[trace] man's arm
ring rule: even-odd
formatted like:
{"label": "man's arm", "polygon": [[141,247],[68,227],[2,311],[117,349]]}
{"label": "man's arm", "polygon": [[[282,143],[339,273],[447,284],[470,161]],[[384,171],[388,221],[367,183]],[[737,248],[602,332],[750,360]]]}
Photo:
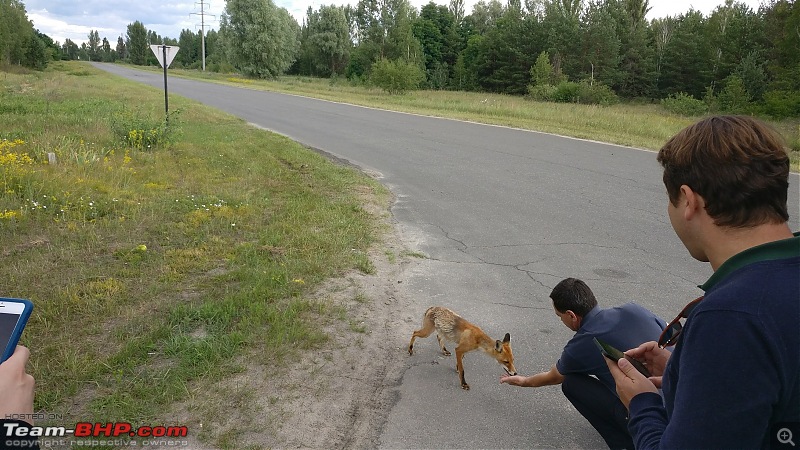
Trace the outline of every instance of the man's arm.
{"label": "man's arm", "polygon": [[543,372],[527,377],[518,375],[514,376],[503,375],[500,379],[500,384],[501,383],[524,387],[537,387],[561,384],[565,378],[557,369],[554,365],[549,372]]}
{"label": "man's arm", "polygon": [[[723,311],[711,311],[701,313],[692,318],[691,329],[684,330],[680,359],[676,368],[668,367],[669,375],[676,373],[678,380],[671,379],[665,389],[673,393],[672,410],[669,418],[655,393],[637,393],[630,401],[630,428],[637,449],[662,448],[758,448],[767,434],[773,404],[777,403],[781,387],[776,362],[771,359],[770,344],[758,330],[757,319],[742,313]],[[626,372],[628,383],[645,385],[650,383],[634,370],[619,370],[630,363],[622,362],[619,367],[611,369],[619,388],[621,372]]]}

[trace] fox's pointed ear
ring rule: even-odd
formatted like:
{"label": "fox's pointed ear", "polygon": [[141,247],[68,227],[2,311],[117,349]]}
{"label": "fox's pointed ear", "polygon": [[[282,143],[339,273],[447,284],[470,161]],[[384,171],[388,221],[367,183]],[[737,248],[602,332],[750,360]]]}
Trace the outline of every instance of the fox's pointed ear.
{"label": "fox's pointed ear", "polygon": [[495,349],[498,353],[501,353],[502,351],[502,343],[500,340],[496,340],[496,344]]}
{"label": "fox's pointed ear", "polygon": [[503,338],[503,343],[509,343],[510,341],[510,333],[506,333],[504,339]]}

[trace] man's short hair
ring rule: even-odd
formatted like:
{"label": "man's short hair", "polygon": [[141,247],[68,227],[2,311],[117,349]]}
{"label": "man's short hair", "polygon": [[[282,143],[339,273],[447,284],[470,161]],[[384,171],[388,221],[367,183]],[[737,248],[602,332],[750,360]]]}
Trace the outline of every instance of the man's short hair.
{"label": "man's short hair", "polygon": [[592,291],[582,280],[574,278],[567,278],[558,283],[551,292],[550,297],[553,301],[554,306],[560,313],[564,313],[568,310],[573,311],[577,316],[583,317],[597,305],[596,299]]}
{"label": "man's short hair", "polygon": [[718,226],[746,228],[770,223],[782,223],[788,221],[787,200],[788,191],[789,157],[783,139],[774,129],[753,118],[745,116],[714,116],[702,120],[684,129],[668,141],[659,151],[657,159],[664,169],[663,179],[671,204],[676,205],[679,198],[681,185],[686,185],[704,199],[706,211]]}

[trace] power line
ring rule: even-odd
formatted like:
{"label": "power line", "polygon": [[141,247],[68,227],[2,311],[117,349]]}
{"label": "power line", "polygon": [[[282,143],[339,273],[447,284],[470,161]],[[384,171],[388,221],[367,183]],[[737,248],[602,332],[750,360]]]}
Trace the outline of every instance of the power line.
{"label": "power line", "polygon": [[195,3],[200,5],[200,13],[192,13],[189,15],[199,15],[201,19],[200,31],[201,39],[202,65],[202,70],[205,71],[205,58],[206,60],[205,51],[205,16],[210,16],[216,19],[216,16],[209,14],[205,12],[207,7],[210,8],[208,4],[202,0]]}

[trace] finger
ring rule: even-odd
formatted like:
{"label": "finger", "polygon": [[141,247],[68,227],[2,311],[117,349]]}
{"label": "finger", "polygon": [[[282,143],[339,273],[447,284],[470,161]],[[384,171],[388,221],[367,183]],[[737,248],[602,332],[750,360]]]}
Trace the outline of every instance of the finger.
{"label": "finger", "polygon": [[623,380],[626,376],[620,368],[617,363],[612,360],[608,358],[604,358],[607,365],[612,376],[619,385],[619,381]]}
{"label": "finger", "polygon": [[653,349],[654,346],[657,346],[657,344],[654,340],[649,342],[646,342],[635,348],[627,350],[628,351],[623,352],[628,355],[637,359],[641,358],[644,355]]}
{"label": "finger", "polygon": [[648,380],[651,381],[656,388],[661,389],[662,385],[662,377],[660,376],[656,377],[649,377]]}
{"label": "finger", "polygon": [[3,364],[15,367],[20,368],[24,371],[25,365],[27,364],[30,354],[29,350],[26,346],[17,345],[14,352]]}
{"label": "finger", "polygon": [[645,378],[627,359],[621,358],[617,363],[618,368],[623,372],[626,377],[635,380],[641,378]]}

